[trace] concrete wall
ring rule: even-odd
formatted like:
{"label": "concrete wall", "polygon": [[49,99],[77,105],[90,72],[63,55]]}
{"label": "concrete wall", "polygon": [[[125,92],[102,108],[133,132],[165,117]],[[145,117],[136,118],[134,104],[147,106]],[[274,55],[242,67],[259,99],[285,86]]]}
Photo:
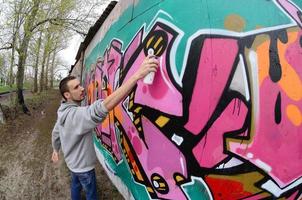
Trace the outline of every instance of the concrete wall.
{"label": "concrete wall", "polygon": [[128,79],[135,72],[151,48],[159,58],[161,68],[157,73],[153,84],[149,86],[140,81],[133,91],[111,112],[106,120],[96,128],[95,146],[100,161],[113,181],[126,199],[255,199],[301,199],[302,167],[302,59],[301,0],[252,1],[200,0],[185,1],[181,0],[123,0],[118,3],[85,51],[83,76],[83,81],[87,89],[87,104],[109,95]]}

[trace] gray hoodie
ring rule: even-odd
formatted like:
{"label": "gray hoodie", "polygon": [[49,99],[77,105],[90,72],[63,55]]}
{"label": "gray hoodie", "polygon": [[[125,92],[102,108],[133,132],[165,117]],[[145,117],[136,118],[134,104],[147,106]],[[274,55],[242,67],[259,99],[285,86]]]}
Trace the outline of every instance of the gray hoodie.
{"label": "gray hoodie", "polygon": [[96,100],[92,105],[83,107],[76,104],[77,103],[62,102],[57,112],[58,118],[53,130],[52,135],[52,145],[54,150],[59,151],[61,147],[65,160],[68,167],[72,172],[86,172],[95,168],[96,156],[94,148],[92,131],[97,125],[103,121],[108,113],[107,109],[104,106],[102,100]]}

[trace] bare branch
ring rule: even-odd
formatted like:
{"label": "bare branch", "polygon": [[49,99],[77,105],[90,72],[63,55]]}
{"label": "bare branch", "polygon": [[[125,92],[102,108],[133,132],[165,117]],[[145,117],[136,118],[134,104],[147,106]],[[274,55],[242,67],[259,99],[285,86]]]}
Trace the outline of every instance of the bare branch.
{"label": "bare branch", "polygon": [[8,45],[10,46],[1,47],[0,50],[7,50],[12,48],[12,44]]}

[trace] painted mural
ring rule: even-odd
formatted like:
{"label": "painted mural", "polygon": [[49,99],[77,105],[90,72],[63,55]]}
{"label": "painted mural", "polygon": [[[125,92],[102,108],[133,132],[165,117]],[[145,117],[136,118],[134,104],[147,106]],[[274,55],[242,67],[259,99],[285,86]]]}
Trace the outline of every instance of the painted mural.
{"label": "painted mural", "polygon": [[173,200],[194,199],[211,199],[224,200],[243,199],[247,200],[268,199],[302,199],[302,28],[302,0],[256,0],[250,1],[236,0],[231,2],[226,0],[195,0],[185,3],[181,0],[134,0],[130,0],[125,9],[114,9],[113,12],[121,12],[102,38],[85,58],[85,67],[82,75],[88,96],[86,100],[87,104],[109,95],[128,79],[137,69],[151,48],[159,60],[160,66],[153,83],[149,86],[140,81],[130,94],[122,101],[96,129],[95,140],[96,150],[104,157],[107,171],[120,179],[127,188],[134,199],[169,199]]}

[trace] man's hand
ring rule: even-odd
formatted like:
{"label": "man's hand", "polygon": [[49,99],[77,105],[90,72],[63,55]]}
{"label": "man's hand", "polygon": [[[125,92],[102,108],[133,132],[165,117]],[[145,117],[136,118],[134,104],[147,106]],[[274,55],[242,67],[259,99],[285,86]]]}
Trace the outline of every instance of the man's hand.
{"label": "man's hand", "polygon": [[159,64],[158,60],[153,56],[149,56],[144,59],[144,60],[137,71],[120,87],[116,90],[110,95],[104,99],[103,103],[105,107],[108,111],[112,110],[117,104],[121,102],[123,98],[125,98],[133,88],[136,84],[138,80],[142,79],[150,72],[156,72]]}
{"label": "man's hand", "polygon": [[158,67],[159,63],[155,56],[150,55],[152,56],[147,56],[144,60],[140,67],[134,75],[135,76],[137,80],[144,78],[148,73],[152,72],[156,72]]}
{"label": "man's hand", "polygon": [[52,158],[51,158],[54,163],[57,163],[59,160],[59,153],[58,152],[54,150],[52,154]]}

